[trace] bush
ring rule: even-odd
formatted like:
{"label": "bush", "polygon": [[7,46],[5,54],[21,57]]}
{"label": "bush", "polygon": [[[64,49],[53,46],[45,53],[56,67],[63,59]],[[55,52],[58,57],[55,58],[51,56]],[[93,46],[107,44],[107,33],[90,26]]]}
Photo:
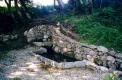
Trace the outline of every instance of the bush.
{"label": "bush", "polygon": [[122,34],[119,35],[121,36],[118,36],[114,42],[115,48],[116,48],[121,51],[122,51],[121,47],[122,49]]}
{"label": "bush", "polygon": [[[98,19],[98,22],[97,19],[95,15],[85,16],[77,16],[79,17],[75,16],[67,15],[68,16],[64,15],[66,16],[61,17],[61,21],[67,22],[75,26],[74,27],[74,28],[76,32],[82,36],[81,42],[83,42],[91,44],[101,45],[105,46],[109,48],[114,48],[114,49],[122,51],[122,34],[117,27],[113,28],[115,27],[109,27],[101,23]],[[114,11],[110,10],[108,13],[107,11],[109,10],[104,10],[105,14],[112,14],[110,13]],[[111,25],[110,23],[106,22],[107,23],[109,24],[107,25]],[[60,20],[60,17],[57,18]],[[99,18],[101,17],[102,20],[102,16],[99,17]]]}
{"label": "bush", "polygon": [[96,21],[101,23],[103,25],[107,27],[109,27],[117,29],[120,31],[122,31],[122,27],[120,26],[122,26],[122,22],[120,21],[122,21],[122,17],[121,10],[114,9],[111,7],[107,7],[105,8],[100,10],[96,13],[94,13],[94,16]]}

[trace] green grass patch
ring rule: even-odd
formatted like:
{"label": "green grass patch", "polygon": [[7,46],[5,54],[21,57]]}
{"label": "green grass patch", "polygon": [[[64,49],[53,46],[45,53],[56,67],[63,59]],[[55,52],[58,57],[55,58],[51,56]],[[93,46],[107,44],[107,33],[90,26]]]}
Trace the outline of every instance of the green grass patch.
{"label": "green grass patch", "polygon": [[[70,15],[66,15],[60,16],[56,18],[58,21],[70,23],[70,24],[74,25],[74,30],[75,28],[76,33],[80,34],[80,36],[82,36],[81,42],[89,43],[90,44],[101,45],[106,46],[106,47],[111,49],[112,48],[116,49],[114,50],[122,51],[122,38],[121,25],[122,19],[117,17],[115,18],[114,14],[115,15],[116,15],[114,11],[110,9],[105,9],[101,12],[94,13],[93,15],[81,16]],[[111,19],[113,18],[117,19],[114,21]],[[104,16],[103,14],[104,11]],[[115,24],[113,23],[116,22]],[[117,23],[118,21],[118,25]],[[100,15],[101,14],[103,15]]]}
{"label": "green grass patch", "polygon": [[[0,13],[8,13],[9,12],[7,7],[0,7]],[[11,7],[11,12],[15,12],[16,11],[15,7]]]}

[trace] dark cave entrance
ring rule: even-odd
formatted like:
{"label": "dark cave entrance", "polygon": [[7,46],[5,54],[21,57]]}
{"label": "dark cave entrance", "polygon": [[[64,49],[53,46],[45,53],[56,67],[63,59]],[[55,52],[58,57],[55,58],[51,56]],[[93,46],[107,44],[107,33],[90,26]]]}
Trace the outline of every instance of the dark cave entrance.
{"label": "dark cave entrance", "polygon": [[[47,53],[38,54],[44,57],[55,61],[60,63],[61,62],[71,62],[80,61],[78,59],[67,56],[60,53],[55,52],[52,48],[53,47],[44,47],[47,49]],[[36,54],[37,54],[37,53],[36,52]]]}

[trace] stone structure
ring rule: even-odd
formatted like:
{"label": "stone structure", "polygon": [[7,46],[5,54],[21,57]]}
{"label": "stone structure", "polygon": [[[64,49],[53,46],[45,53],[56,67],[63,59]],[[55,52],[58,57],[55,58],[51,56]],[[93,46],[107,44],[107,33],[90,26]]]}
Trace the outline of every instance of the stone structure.
{"label": "stone structure", "polygon": [[39,26],[37,26],[33,28],[32,27],[29,31],[25,31],[24,34],[27,38],[27,41],[30,42],[36,40],[34,41],[38,40],[43,41],[43,42],[48,40],[47,39],[49,40],[52,34],[52,32],[50,30],[49,26],[43,25]]}
{"label": "stone structure", "polygon": [[[59,62],[59,63],[55,61],[44,57],[40,55],[37,54],[39,53],[36,53],[35,51],[31,53],[32,55],[36,57],[46,65],[53,67],[53,68],[64,69],[78,68],[88,68],[93,70],[96,71],[108,72],[109,71],[108,68],[101,66],[96,65],[96,64],[91,62],[87,60],[78,61],[72,62]],[[41,52],[41,54],[42,54],[42,53]]]}
{"label": "stone structure", "polygon": [[17,34],[13,35],[9,35],[1,34],[0,37],[0,41],[1,41],[5,42],[9,40],[13,40],[18,38],[18,35]]}
{"label": "stone structure", "polygon": [[[67,35],[66,35],[62,32],[68,32],[67,29],[61,28],[61,26],[59,27],[51,25],[44,25],[36,27],[30,29],[30,30],[25,32],[25,36],[27,37],[28,42],[31,42],[38,39],[39,40],[40,38],[42,42],[34,42],[32,43],[40,47],[41,45],[43,46],[47,46],[49,45],[45,43],[51,43],[53,50],[54,50],[58,53],[63,53],[61,54],[67,55],[71,57],[75,58],[79,60],[87,60],[100,66],[108,67],[110,69],[115,70],[121,68],[122,56],[121,54],[118,54],[113,51],[110,51],[106,48],[102,46],[89,45],[85,44],[79,42],[74,39],[73,39]],[[73,34],[71,33],[67,33],[71,35]]]}

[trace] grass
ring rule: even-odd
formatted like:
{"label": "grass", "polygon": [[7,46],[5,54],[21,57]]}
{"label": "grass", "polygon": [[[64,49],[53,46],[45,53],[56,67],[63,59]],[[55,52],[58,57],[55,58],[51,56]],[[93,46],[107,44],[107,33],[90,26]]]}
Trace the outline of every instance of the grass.
{"label": "grass", "polygon": [[[0,7],[0,13],[5,13],[9,12],[7,7]],[[15,7],[11,7],[11,12],[15,12],[16,11]]]}
{"label": "grass", "polygon": [[122,80],[122,77],[119,77],[115,74],[109,74],[105,75],[106,76],[102,79],[105,80]]}
{"label": "grass", "polygon": [[[74,25],[75,32],[79,34],[81,35],[79,36],[82,36],[81,42],[90,43],[88,44],[102,45],[107,47],[108,48],[112,49],[114,48],[115,50],[122,51],[122,37],[121,26],[122,18],[115,16],[116,14],[117,16],[117,12],[115,15],[115,11],[112,11],[110,7],[110,9],[108,8],[109,9],[104,9],[101,11],[99,11],[95,13],[92,15],[82,16],[68,15],[64,15],[62,16],[58,15],[56,19],[59,21],[65,22]],[[112,23],[116,22],[115,23],[115,24]],[[114,18],[114,22],[113,20]]]}
{"label": "grass", "polygon": [[20,80],[22,79],[18,77],[16,77],[14,78],[9,80]]}

